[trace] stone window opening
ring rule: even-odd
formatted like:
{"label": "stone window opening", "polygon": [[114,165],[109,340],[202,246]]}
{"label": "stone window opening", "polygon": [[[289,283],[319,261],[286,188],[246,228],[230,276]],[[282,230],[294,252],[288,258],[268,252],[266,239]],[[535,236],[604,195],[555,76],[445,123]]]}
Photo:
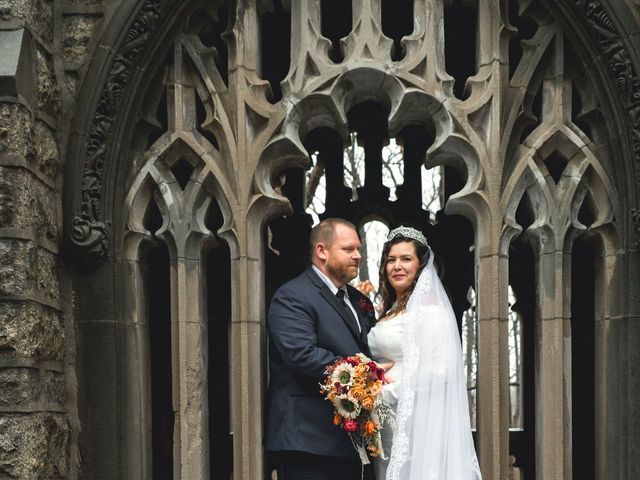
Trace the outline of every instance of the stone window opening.
{"label": "stone window opening", "polygon": [[232,12],[227,1],[209,2],[191,14],[189,17],[184,30],[189,34],[197,37],[204,47],[210,49],[216,67],[224,84],[228,87],[229,75],[228,69],[229,53],[226,37],[230,23],[230,16]]}
{"label": "stone window opening", "polygon": [[[128,478],[165,470],[174,478],[263,476],[261,395],[266,384],[266,306],[276,288],[306,267],[311,224],[331,215],[353,220],[365,239],[367,261],[360,281],[373,280],[378,271],[369,262],[387,229],[406,223],[422,229],[431,242],[469,352],[470,394],[483,475],[493,478],[578,477],[590,470],[613,472],[621,458],[603,418],[621,425],[625,417],[616,410],[624,383],[624,354],[614,355],[626,326],[624,266],[633,226],[627,217],[629,168],[622,126],[598,79],[586,49],[574,50],[569,41],[581,41],[562,10],[531,1],[419,0],[400,2],[394,18],[388,0],[295,2],[273,0],[265,2],[217,2],[197,7],[181,31],[176,26],[163,41],[167,50],[144,62],[132,77],[132,109],[113,120],[123,132],[111,134],[113,171],[104,181],[104,215],[115,243],[96,284],[104,286],[108,268],[115,273],[106,280],[124,294],[113,317],[122,323],[107,348],[124,355],[114,360],[118,426],[131,429],[114,455]],[[104,446],[93,419],[107,401],[89,405],[96,382],[87,375],[80,380],[84,446]],[[207,366],[230,364],[231,358],[240,373],[219,379]],[[345,152],[362,148],[362,164],[346,172]],[[175,327],[170,337],[162,323],[143,325],[165,314]],[[395,154],[398,169],[385,173],[386,148]],[[165,293],[166,304],[150,304],[147,289]],[[82,348],[94,332],[78,321]],[[186,339],[198,359],[186,358],[180,342]],[[192,411],[179,411],[186,398],[194,399]],[[153,381],[171,372],[171,386]],[[509,353],[520,346],[520,358],[518,366]],[[141,424],[125,425],[141,410]],[[80,321],[95,319],[82,309]],[[580,457],[592,458],[581,471]],[[139,79],[157,68],[154,79]],[[169,444],[175,457],[163,458]],[[171,365],[158,352],[167,350]]]}
{"label": "stone window opening", "polygon": [[352,31],[352,0],[321,0],[320,5],[321,19],[320,23],[322,36],[329,40],[330,44],[328,54],[330,60],[334,63],[341,63],[345,58],[343,46],[344,41]]}
{"label": "stone window opening", "polygon": [[175,416],[172,399],[173,386],[171,313],[171,300],[170,260],[167,246],[161,242],[157,242],[148,248],[146,254],[141,256],[141,263],[146,274],[143,280],[145,287],[148,314],[145,322],[148,326],[148,335],[147,339],[149,352],[150,378],[148,379],[151,389],[149,396],[151,424],[151,470],[154,478],[173,479],[173,467],[174,459],[173,444]]}
{"label": "stone window opening", "polygon": [[453,92],[459,100],[465,100],[470,96],[470,91],[467,85],[467,79],[477,73],[480,59],[476,58],[478,27],[478,15],[477,0],[449,0],[445,5],[443,16],[444,30],[444,54],[446,71],[454,79]]}
{"label": "stone window opening", "polygon": [[284,8],[282,0],[273,0],[268,2],[261,2],[260,23],[260,49],[261,59],[260,63],[261,77],[269,82],[270,90],[267,95],[267,100],[274,104],[280,101],[283,95],[281,83],[286,77],[290,69],[291,31],[291,13]]}
{"label": "stone window opening", "polygon": [[[509,327],[519,326],[520,339],[509,335],[510,405],[510,419],[509,450],[514,478],[536,478],[536,452],[535,429],[536,416],[535,373],[535,320],[536,297],[534,252],[526,239],[521,236],[512,242],[509,252],[509,277],[511,298],[509,308]],[[519,207],[518,219],[525,230],[532,222],[533,215],[529,201],[525,195]],[[517,356],[511,355],[515,346],[521,347]],[[517,386],[512,384],[514,374],[519,377]],[[513,417],[517,412],[517,418]]]}
{"label": "stone window opening", "polygon": [[[534,16],[530,10],[523,12],[519,9],[524,8],[524,4],[518,0],[509,0],[508,5],[509,28],[511,29],[512,35],[509,41],[509,78],[512,79],[528,45],[528,41],[533,38],[539,28]],[[529,7],[535,9],[535,4]]]}
{"label": "stone window opening", "polygon": [[402,60],[406,54],[406,49],[402,42],[403,38],[411,35],[414,31],[414,0],[382,0],[381,5],[381,25],[382,31],[385,35],[393,40],[393,45],[391,53],[391,60],[397,62]]}

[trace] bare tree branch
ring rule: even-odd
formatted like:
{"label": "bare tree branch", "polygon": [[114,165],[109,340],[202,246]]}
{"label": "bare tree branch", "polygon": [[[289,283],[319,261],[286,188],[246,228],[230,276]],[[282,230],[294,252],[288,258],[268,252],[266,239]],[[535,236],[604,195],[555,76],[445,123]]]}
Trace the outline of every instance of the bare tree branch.
{"label": "bare tree branch", "polygon": [[324,175],[325,169],[324,160],[318,155],[316,155],[316,162],[313,167],[311,171],[308,173],[306,190],[305,209],[309,208],[311,206],[316,193],[317,188],[323,175]]}

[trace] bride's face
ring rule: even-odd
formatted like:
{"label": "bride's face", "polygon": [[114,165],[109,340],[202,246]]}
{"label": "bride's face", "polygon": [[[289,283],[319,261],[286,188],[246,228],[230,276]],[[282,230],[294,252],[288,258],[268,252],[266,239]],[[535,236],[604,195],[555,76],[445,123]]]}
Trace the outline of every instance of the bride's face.
{"label": "bride's face", "polygon": [[388,255],[386,265],[386,274],[390,284],[395,291],[397,298],[401,297],[412,285],[416,277],[419,266],[419,262],[413,242],[400,242],[391,246]]}

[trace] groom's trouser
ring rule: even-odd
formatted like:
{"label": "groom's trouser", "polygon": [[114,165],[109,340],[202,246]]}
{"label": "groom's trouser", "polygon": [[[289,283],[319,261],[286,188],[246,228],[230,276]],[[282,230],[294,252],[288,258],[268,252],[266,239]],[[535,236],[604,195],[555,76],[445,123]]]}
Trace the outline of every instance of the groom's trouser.
{"label": "groom's trouser", "polygon": [[273,465],[277,471],[277,480],[357,480],[361,478],[361,464],[359,459],[355,457],[336,457],[320,456],[302,452],[271,452]]}

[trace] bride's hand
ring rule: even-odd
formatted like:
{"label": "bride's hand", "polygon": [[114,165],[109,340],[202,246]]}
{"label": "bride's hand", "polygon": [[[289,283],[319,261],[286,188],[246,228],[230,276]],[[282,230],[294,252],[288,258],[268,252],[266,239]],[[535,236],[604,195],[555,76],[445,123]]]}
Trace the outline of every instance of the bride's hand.
{"label": "bride's hand", "polygon": [[395,361],[391,361],[387,363],[378,363],[379,367],[381,367],[385,372],[384,379],[384,383],[386,384],[394,382],[394,380],[386,373],[395,365]]}

